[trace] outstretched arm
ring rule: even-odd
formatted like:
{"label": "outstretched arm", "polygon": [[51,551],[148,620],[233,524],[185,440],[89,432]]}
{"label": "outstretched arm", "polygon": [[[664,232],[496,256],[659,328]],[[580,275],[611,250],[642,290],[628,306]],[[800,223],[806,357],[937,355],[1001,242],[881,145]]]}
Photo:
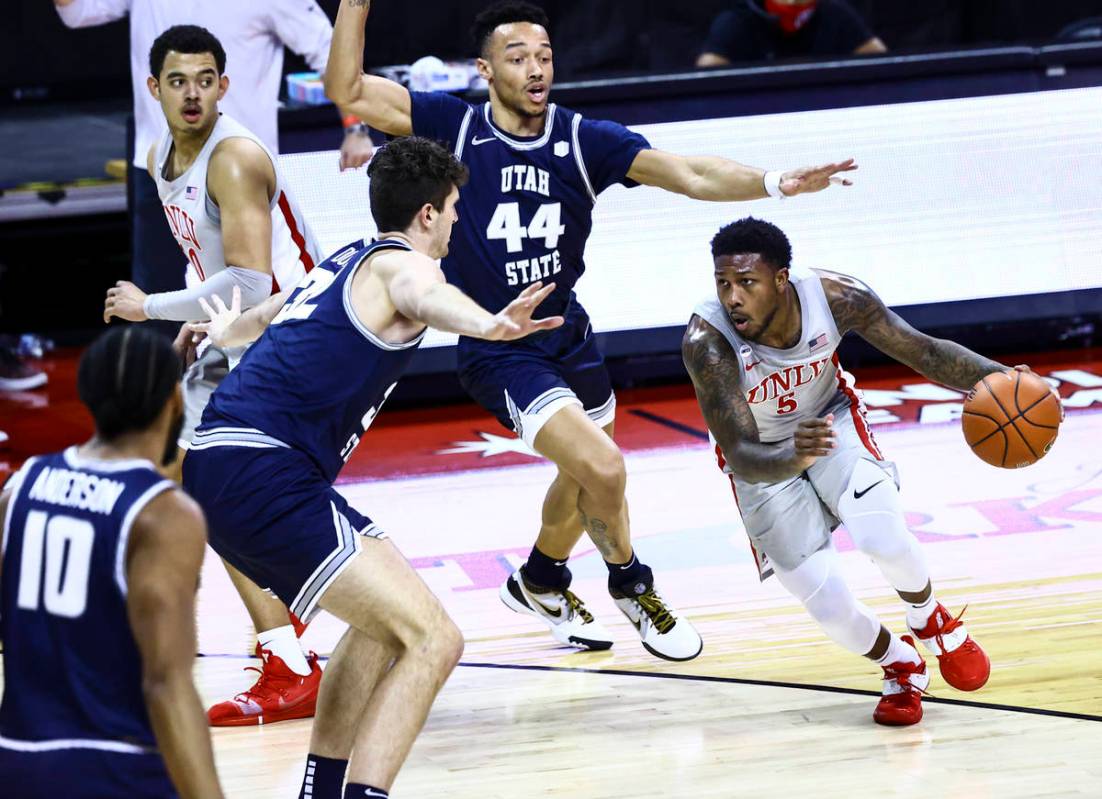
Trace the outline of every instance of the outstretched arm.
{"label": "outstretched arm", "polygon": [[525,289],[508,305],[496,314],[489,312],[453,285],[446,283],[443,273],[435,261],[418,252],[404,252],[382,255],[372,265],[373,270],[384,281],[395,308],[404,316],[443,331],[489,340],[514,340],[538,331],[560,327],[564,317],[557,316],[534,320],[532,314],[536,308],[555,288],[554,282],[543,287],[539,281]]}
{"label": "outstretched arm", "polygon": [[287,290],[271,296],[259,304],[242,313],[241,308],[241,291],[234,286],[230,306],[226,305],[218,295],[214,295],[209,303],[202,297],[199,302],[210,321],[189,323],[187,327],[192,333],[208,336],[213,345],[221,349],[243,346],[259,338],[271,323],[293,290]]}
{"label": "outstretched arm", "polygon": [[870,287],[850,276],[819,270],[826,295],[840,333],[852,330],[878,349],[930,379],[959,390],[967,391],[986,375],[1009,369],[1004,365],[986,358],[952,341],[932,337],[916,330],[884,304]]}
{"label": "outstretched arm", "polygon": [[770,444],[761,444],[758,428],[749,406],[739,387],[741,365],[731,346],[717,330],[699,316],[693,315],[682,340],[683,361],[693,382],[699,405],[709,429],[719,445],[725,459],[735,474],[749,482],[778,482],[804,472],[818,457],[828,454],[835,444],[831,417],[802,421],[793,440]]}
{"label": "outstretched arm", "polygon": [[768,173],[772,191],[767,190],[767,174],[765,170],[740,164],[724,158],[712,156],[682,156],[654,149],[644,149],[637,154],[627,174],[629,178],[639,183],[658,187],[699,200],[718,201],[738,201],[759,199],[779,192],[785,196],[821,191],[833,183],[840,185],[851,185],[850,181],[837,175],[858,169],[853,159],[812,167],[806,167],[781,173]]}
{"label": "outstretched arm", "polygon": [[181,797],[215,799],[222,796],[214,764],[208,723],[191,675],[196,653],[195,596],[206,543],[206,528],[199,506],[180,490],[169,490],[152,500],[134,522],[126,556],[128,618],[142,658],[142,689],[155,736],[169,773]]}
{"label": "outstretched arm", "polygon": [[326,96],[346,114],[354,115],[376,129],[395,136],[409,135],[412,131],[412,107],[408,90],[393,81],[362,73],[364,53],[364,27],[370,8],[370,0],[342,0],[337,17],[324,78]]}

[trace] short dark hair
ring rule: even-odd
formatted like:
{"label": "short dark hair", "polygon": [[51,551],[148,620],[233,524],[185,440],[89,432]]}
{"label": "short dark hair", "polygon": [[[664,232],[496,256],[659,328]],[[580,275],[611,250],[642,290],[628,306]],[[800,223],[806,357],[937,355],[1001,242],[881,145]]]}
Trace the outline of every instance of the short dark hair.
{"label": "short dark hair", "polygon": [[751,217],[746,217],[721,228],[711,241],[711,251],[714,258],[724,255],[747,254],[759,254],[763,260],[776,269],[790,268],[792,253],[790,242],[785,234],[775,225],[769,222]]}
{"label": "short dark hair", "polygon": [[187,54],[210,53],[214,56],[219,76],[225,72],[226,54],[220,41],[208,29],[194,25],[177,25],[169,28],[158,36],[150,49],[149,58],[150,74],[155,78],[159,78],[168,52],[173,51]]}
{"label": "short dark hair", "polygon": [[451,152],[440,144],[425,138],[411,136],[393,140],[377,151],[372,158],[367,171],[370,181],[369,195],[371,212],[379,231],[401,231],[407,228],[426,203],[440,211],[453,186],[460,189],[468,180],[468,169]]}
{"label": "short dark hair", "polygon": [[521,22],[526,22],[539,25],[549,30],[550,24],[547,14],[539,7],[531,3],[517,0],[502,0],[488,7],[478,14],[473,24],[471,33],[476,53],[482,55],[486,52],[492,32],[500,25]]}
{"label": "short dark hair", "polygon": [[181,361],[167,338],[138,325],[128,325],[113,328],[94,341],[81,358],[77,378],[78,394],[93,416],[98,436],[108,441],[128,432],[146,430],[159,415],[172,395],[182,373]]}

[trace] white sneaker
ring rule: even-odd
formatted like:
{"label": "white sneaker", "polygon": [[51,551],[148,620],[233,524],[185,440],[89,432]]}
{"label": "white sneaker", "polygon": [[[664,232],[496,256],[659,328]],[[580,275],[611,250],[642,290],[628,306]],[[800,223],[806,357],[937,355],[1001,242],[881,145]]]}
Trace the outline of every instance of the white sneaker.
{"label": "white sneaker", "polygon": [[697,657],[703,649],[703,643],[699,634],[691,624],[666,603],[653,587],[638,596],[626,596],[613,594],[614,601],[636,629],[646,650],[657,657],[674,661],[686,661]]}
{"label": "white sneaker", "polygon": [[504,604],[515,612],[531,615],[547,624],[556,640],[563,644],[586,650],[608,650],[614,642],[608,632],[592,616],[578,597],[569,590],[536,592],[531,589],[518,568],[500,588],[499,595]]}

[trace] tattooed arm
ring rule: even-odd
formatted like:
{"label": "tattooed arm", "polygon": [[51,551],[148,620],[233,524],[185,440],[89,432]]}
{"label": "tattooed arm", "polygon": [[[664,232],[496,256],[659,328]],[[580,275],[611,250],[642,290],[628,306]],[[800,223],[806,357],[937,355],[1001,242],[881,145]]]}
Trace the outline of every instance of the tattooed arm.
{"label": "tattooed arm", "polygon": [[802,420],[793,440],[777,443],[761,443],[756,422],[739,386],[741,364],[727,340],[712,326],[694,313],[682,340],[683,361],[692,379],[699,404],[707,424],[732,471],[745,481],[774,483],[790,478],[806,470],[818,457],[828,454],[835,444],[831,418]]}
{"label": "tattooed arm", "polygon": [[986,375],[996,372],[1008,371],[1008,367],[979,355],[952,341],[934,338],[916,330],[884,304],[871,288],[855,278],[823,270],[816,270],[820,274],[825,293],[840,333],[852,330],[878,349],[930,379],[959,390],[967,391]]}

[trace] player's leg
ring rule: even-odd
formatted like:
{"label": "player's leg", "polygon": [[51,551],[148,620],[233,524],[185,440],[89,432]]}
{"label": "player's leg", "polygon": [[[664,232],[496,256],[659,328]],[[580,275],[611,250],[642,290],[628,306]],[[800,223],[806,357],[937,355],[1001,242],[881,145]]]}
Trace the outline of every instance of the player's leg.
{"label": "player's leg", "polygon": [[837,524],[805,475],[777,484],[746,483],[732,477],[736,498],[745,526],[756,552],[764,553],[779,581],[807,610],[829,637],[847,650],[875,661],[884,668],[884,691],[873,717],[881,724],[913,724],[922,717],[921,692],[928,683],[922,658],[906,640],[892,635],[866,606],[856,600],[837,569],[837,559],[831,543],[831,530]]}
{"label": "player's leg", "polygon": [[928,564],[919,542],[906,526],[905,515],[896,481],[894,465],[882,460],[871,435],[861,436],[864,420],[860,415],[840,414],[835,417],[839,446],[835,453],[809,469],[809,475],[819,494],[845,526],[857,548],[873,560],[906,605],[908,625],[929,650],[938,656],[940,672],[949,684],[961,690],[976,690],[986,682],[990,672],[990,660],[957,618],[953,618],[934,595]]}
{"label": "player's leg", "polygon": [[[348,784],[388,791],[424,723],[434,699],[458,661],[463,649],[462,635],[433,594],[389,540],[365,539],[362,550],[321,594],[319,605],[354,628],[351,639],[332,656],[323,681],[327,698],[316,717],[314,739],[320,745],[343,737],[351,743],[348,770]],[[367,698],[359,718],[350,729],[351,715],[339,710],[338,696],[351,703],[363,702]],[[364,656],[370,674],[379,674],[379,680],[370,686],[358,669],[357,656]],[[389,669],[380,668],[387,652],[394,653]],[[338,755],[345,750],[328,749]],[[315,791],[316,799],[327,799]]]}
{"label": "player's leg", "polygon": [[884,688],[882,697],[874,712],[874,718],[878,723],[890,725],[906,725],[915,723],[922,718],[921,693],[927,687],[929,680],[924,662],[909,636],[899,637],[889,631],[868,607],[855,598],[838,571],[836,553],[828,545],[788,571],[775,563],[775,573],[782,585],[802,603],[812,617],[833,641],[849,651],[874,661],[884,669]]}
{"label": "player's leg", "polygon": [[579,485],[578,508],[583,526],[604,560],[609,573],[609,590],[618,606],[634,625],[648,651],[665,659],[684,660],[695,658],[702,649],[701,639],[693,626],[672,608],[655,589],[652,570],[636,557],[632,547],[627,503],[625,495],[626,477],[623,456],[612,440],[576,402],[561,406],[542,422],[533,436],[531,419],[524,421],[524,435],[533,437],[530,444]]}

